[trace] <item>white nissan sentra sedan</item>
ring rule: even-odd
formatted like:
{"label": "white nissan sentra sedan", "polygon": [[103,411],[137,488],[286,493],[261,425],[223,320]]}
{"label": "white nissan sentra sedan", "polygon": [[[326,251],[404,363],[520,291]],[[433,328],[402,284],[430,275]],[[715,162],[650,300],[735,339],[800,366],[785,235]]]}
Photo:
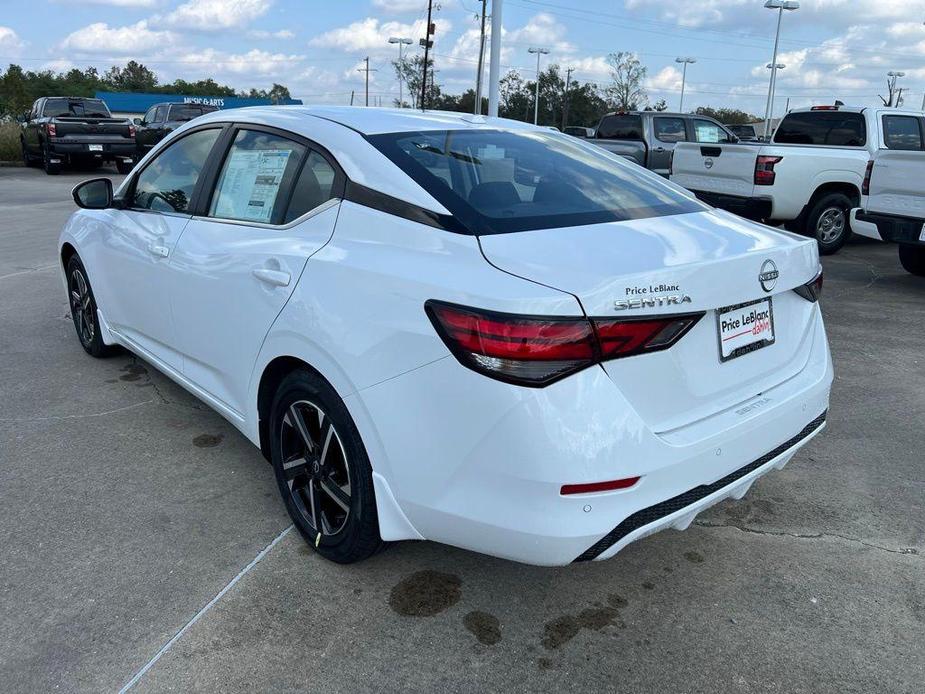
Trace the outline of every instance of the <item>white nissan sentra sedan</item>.
{"label": "white nissan sentra sedan", "polygon": [[550,566],[611,557],[630,542],[664,528],[685,528],[699,512],[727,497],[740,498],[758,477],[783,465],[824,426],[833,369],[817,298],[823,281],[815,242],[713,210],[662,178],[582,141],[519,122],[459,114],[374,109],[274,107],[221,111],[195,119],[153,148],[114,194],[107,179],[90,180],[74,189],[78,210],[60,234],[60,256],[77,335],[88,354],[102,356],[119,344],[147,361],[219,412],[255,444],[272,463],[285,506],[305,540],[327,559],[347,563],[368,557],[387,540],[428,539],[523,562]]}

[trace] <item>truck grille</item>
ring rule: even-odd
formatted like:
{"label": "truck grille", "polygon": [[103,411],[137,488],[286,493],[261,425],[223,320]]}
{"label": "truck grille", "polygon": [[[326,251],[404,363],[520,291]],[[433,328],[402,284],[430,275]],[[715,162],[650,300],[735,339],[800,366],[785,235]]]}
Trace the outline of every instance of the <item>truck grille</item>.
{"label": "truck grille", "polygon": [[825,421],[827,412],[824,412],[806,426],[796,435],[754,461],[736,470],[711,484],[698,486],[667,500],[641,510],[629,516],[611,531],[573,561],[579,562],[592,560],[633,531],[678,511],[724,488],[764,465],[798,443],[819,428]]}

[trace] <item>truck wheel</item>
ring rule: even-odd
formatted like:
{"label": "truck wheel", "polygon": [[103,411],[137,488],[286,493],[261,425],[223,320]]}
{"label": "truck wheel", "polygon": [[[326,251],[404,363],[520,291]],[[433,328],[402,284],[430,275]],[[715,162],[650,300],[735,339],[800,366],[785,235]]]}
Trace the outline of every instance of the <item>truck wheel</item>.
{"label": "truck wheel", "polygon": [[854,205],[849,197],[841,193],[831,193],[819,198],[807,217],[803,233],[816,239],[819,247],[819,252],[823,255],[834,254],[843,247],[851,235],[850,224],[850,211]]}
{"label": "truck wheel", "polygon": [[60,162],[56,163],[52,161],[46,144],[43,147],[43,156],[42,158],[44,171],[49,175],[55,175],[60,174],[61,166]]}
{"label": "truck wheel", "polygon": [[29,167],[33,166],[34,162],[33,158],[29,153],[25,141],[21,139],[21,146],[22,158],[24,166]]}
{"label": "truck wheel", "polygon": [[925,246],[914,244],[899,244],[899,258],[903,268],[913,275],[925,277]]}
{"label": "truck wheel", "polygon": [[124,175],[130,173],[135,163],[131,160],[116,159],[116,167],[119,174]]}

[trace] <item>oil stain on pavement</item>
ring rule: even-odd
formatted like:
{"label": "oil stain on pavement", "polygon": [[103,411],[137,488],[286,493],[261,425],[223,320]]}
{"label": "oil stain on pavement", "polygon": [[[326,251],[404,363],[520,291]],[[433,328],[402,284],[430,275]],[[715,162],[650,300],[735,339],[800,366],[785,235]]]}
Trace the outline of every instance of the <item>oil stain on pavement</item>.
{"label": "oil stain on pavement", "polygon": [[409,575],[392,588],[388,602],[393,611],[403,616],[420,617],[429,617],[440,613],[456,604],[461,598],[461,579],[456,575],[429,570],[423,570]]}
{"label": "oil stain on pavement", "polygon": [[608,626],[615,625],[622,628],[626,625],[619,619],[619,608],[624,607],[628,602],[619,595],[614,594],[607,597],[609,605],[584,609],[576,615],[564,615],[546,623],[542,643],[545,649],[550,650],[557,649],[575,637],[583,629],[599,631]]}
{"label": "oil stain on pavement", "polygon": [[476,610],[472,611],[465,615],[463,622],[466,629],[475,636],[478,641],[485,645],[494,645],[502,640],[501,629],[499,619],[492,614]]}
{"label": "oil stain on pavement", "polygon": [[201,448],[209,448],[214,447],[220,444],[224,437],[222,434],[212,435],[214,434],[200,434],[193,439],[194,446]]}

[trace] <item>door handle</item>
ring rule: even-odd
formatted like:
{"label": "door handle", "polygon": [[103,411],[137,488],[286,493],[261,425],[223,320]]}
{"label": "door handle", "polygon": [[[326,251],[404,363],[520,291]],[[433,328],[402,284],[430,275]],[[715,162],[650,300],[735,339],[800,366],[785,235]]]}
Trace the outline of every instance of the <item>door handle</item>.
{"label": "door handle", "polygon": [[255,278],[267,284],[275,286],[284,287],[289,285],[291,277],[289,273],[284,271],[264,268],[257,268],[252,271]]}
{"label": "door handle", "polygon": [[169,249],[165,246],[154,243],[150,243],[148,247],[148,252],[157,257],[164,258],[168,257],[169,253]]}

